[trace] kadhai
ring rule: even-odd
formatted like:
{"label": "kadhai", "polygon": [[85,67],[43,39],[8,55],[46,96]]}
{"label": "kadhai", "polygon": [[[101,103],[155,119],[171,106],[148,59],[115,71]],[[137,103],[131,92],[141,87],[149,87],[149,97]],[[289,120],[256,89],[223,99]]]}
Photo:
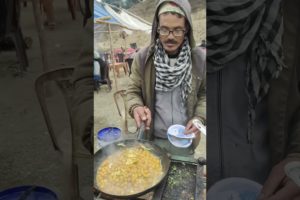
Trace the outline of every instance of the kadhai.
{"label": "kadhai", "polygon": [[130,195],[138,193],[143,191],[153,186],[160,181],[163,175],[163,171],[161,162],[160,158],[151,153],[151,151],[144,146],[140,145],[141,146],[127,148],[117,152],[107,157],[99,167],[97,170],[96,181],[99,188],[103,192],[115,195]]}

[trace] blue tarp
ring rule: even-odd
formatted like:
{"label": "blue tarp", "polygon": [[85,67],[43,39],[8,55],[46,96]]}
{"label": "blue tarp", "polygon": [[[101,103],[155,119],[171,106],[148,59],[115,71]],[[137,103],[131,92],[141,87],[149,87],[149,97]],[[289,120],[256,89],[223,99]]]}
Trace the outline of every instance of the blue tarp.
{"label": "blue tarp", "polygon": [[118,23],[119,25],[119,22],[109,14],[103,6],[104,5],[96,1],[94,1],[94,19],[96,19],[109,16],[110,17],[112,18],[109,20],[105,20],[105,21],[113,23]]}

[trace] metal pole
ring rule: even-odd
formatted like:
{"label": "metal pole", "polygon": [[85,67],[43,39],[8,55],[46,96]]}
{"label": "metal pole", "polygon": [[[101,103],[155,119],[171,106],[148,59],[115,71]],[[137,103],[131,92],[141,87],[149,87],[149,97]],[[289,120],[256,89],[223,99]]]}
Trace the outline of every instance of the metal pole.
{"label": "metal pole", "polygon": [[115,73],[115,64],[113,52],[112,43],[111,28],[110,24],[108,24],[110,39],[110,43],[111,57],[112,62],[113,66],[113,73],[115,81],[115,85],[116,91],[118,91],[117,80]]}
{"label": "metal pole", "polygon": [[42,59],[43,65],[43,71],[45,72],[49,70],[49,68],[47,54],[46,42],[44,32],[42,28],[42,24],[41,17],[38,6],[39,1],[35,0],[32,0],[32,4],[33,8],[35,21],[37,29],[40,45]]}

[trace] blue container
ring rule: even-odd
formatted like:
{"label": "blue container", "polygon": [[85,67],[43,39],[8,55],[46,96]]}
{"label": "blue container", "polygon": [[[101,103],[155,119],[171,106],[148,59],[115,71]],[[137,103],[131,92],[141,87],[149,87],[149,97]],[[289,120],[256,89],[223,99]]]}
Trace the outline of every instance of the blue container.
{"label": "blue container", "polygon": [[102,129],[98,132],[97,137],[100,143],[101,141],[105,142],[112,142],[120,138],[121,134],[121,130],[119,128],[115,127],[107,127]]}
{"label": "blue container", "polygon": [[19,200],[23,195],[24,200],[58,200],[57,195],[52,191],[46,188],[38,186],[22,186],[18,187],[12,188],[0,192],[0,200]]}

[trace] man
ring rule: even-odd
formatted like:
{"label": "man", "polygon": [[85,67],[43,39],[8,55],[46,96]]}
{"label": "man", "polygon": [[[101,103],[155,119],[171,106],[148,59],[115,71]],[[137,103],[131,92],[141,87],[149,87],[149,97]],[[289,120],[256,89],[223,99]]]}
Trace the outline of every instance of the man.
{"label": "man", "polygon": [[54,30],[56,25],[55,21],[54,8],[53,4],[53,0],[42,0],[41,2],[45,11],[46,15],[46,22],[45,20],[44,25],[50,29],[50,30]]}
{"label": "man", "polygon": [[[205,79],[206,75],[205,68],[205,57],[199,47],[195,47],[191,18],[191,8],[188,0],[175,0],[169,1],[161,0],[157,5],[152,28],[151,44],[137,53],[132,65],[132,72],[127,94],[129,113],[135,120],[137,127],[141,127],[141,123],[145,123],[146,131],[146,138],[153,140],[157,144],[164,147],[173,154],[180,155],[193,155],[193,149],[198,145],[200,138],[200,134],[198,130],[192,123],[192,119],[196,118],[202,121],[206,119],[205,96]],[[174,124],[179,124],[186,125],[186,133],[189,134],[193,132],[197,134],[191,149],[181,149],[171,146],[166,139],[168,127]]]}
{"label": "man", "polygon": [[293,161],[299,161],[300,156],[300,92],[299,55],[299,41],[297,34],[299,30],[299,1],[264,0],[260,1],[249,1],[245,0],[238,2],[228,1],[208,2],[207,6],[208,12],[208,30],[207,34],[208,72],[207,80],[208,88],[207,96],[209,117],[207,121],[209,129],[208,139],[207,166],[208,188],[216,182],[227,177],[244,177],[263,184],[263,188],[259,198],[265,200],[293,200],[300,199],[300,186],[289,173],[285,173],[285,168]]}
{"label": "man", "polygon": [[93,64],[94,69],[94,73],[95,89],[97,89],[98,90],[100,86],[101,75],[100,64],[100,60],[99,62],[100,57],[99,53],[96,51],[94,51],[94,66]]}

